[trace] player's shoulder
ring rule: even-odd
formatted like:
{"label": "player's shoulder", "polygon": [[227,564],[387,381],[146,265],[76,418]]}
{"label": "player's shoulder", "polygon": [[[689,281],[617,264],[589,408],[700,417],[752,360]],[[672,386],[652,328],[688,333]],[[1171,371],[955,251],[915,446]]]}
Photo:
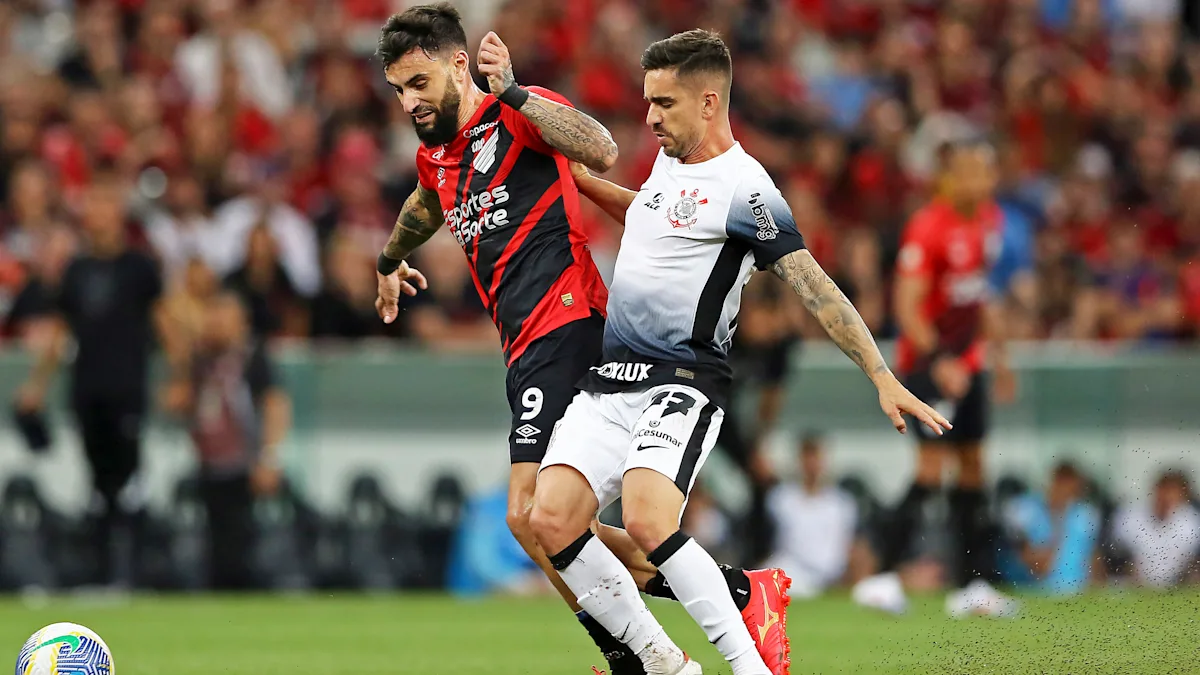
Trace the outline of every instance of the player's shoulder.
{"label": "player's shoulder", "polygon": [[916,237],[929,236],[942,227],[947,217],[946,206],[939,200],[935,199],[927,203],[912,213],[905,227],[906,233],[909,237]]}

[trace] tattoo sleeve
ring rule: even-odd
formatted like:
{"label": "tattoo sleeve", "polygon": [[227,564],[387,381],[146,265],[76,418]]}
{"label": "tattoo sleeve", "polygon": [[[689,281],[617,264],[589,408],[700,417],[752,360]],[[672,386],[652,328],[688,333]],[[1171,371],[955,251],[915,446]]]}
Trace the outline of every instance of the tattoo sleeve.
{"label": "tattoo sleeve", "polygon": [[568,158],[602,174],[612,167],[618,157],[618,149],[607,129],[597,121],[582,111],[550,100],[532,93],[519,112],[527,117],[540,131],[545,142],[561,152]]}
{"label": "tattoo sleeve", "polygon": [[782,257],[773,264],[773,272],[790,285],[802,299],[809,312],[821,322],[823,328],[837,346],[848,356],[872,379],[890,373],[889,369],[868,328],[858,312],[837,285],[825,272],[808,250],[798,250]]}
{"label": "tattoo sleeve", "polygon": [[384,255],[394,260],[403,260],[415,249],[432,237],[443,224],[444,220],[436,193],[427,191],[419,185],[405,202],[395,223],[393,231],[383,251]]}

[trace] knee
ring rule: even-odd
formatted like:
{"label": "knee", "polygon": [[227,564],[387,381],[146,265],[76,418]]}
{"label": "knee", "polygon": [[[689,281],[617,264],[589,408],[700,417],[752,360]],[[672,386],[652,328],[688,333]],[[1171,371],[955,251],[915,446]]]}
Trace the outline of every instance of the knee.
{"label": "knee", "polygon": [[649,554],[654,552],[673,534],[679,530],[679,525],[666,519],[656,518],[644,512],[634,509],[626,509],[623,515],[623,525],[629,536],[642,552]]}
{"label": "knee", "polygon": [[552,555],[564,549],[577,539],[587,528],[586,523],[581,527],[575,520],[568,510],[556,508],[550,505],[535,503],[528,517],[527,526],[530,534],[548,555]]}
{"label": "knee", "polygon": [[518,541],[525,541],[532,537],[531,523],[532,507],[528,502],[522,503],[510,503],[508,509],[506,516],[506,522],[510,531]]}

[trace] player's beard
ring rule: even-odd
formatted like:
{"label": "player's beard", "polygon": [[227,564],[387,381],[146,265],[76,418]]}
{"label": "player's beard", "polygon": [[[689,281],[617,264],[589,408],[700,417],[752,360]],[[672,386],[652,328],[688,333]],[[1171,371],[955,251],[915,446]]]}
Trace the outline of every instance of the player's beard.
{"label": "player's beard", "polygon": [[420,113],[432,110],[434,114],[433,124],[425,125],[419,125],[414,118],[414,129],[418,137],[426,146],[432,147],[450,143],[458,132],[458,117],[461,100],[459,93],[453,85],[447,82],[440,108],[436,108],[431,105],[418,108],[416,112]]}

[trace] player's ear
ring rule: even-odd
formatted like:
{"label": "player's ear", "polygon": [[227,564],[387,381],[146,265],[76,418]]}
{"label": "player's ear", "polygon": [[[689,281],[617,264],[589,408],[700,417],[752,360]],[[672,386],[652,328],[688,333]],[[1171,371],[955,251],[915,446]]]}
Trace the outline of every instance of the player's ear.
{"label": "player's ear", "polygon": [[454,55],[450,62],[452,71],[457,78],[461,80],[464,76],[469,78],[470,55],[464,50],[459,50]]}
{"label": "player's ear", "polygon": [[702,116],[706,121],[714,118],[719,110],[721,102],[718,93],[712,90],[706,90],[703,95]]}

